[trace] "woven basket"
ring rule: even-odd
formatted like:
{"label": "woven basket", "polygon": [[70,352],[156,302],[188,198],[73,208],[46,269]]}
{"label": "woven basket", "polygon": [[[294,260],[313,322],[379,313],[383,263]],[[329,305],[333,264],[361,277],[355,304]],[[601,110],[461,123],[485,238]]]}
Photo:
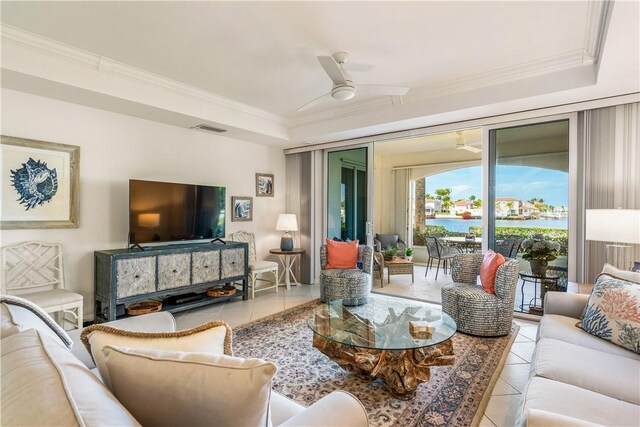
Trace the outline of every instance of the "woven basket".
{"label": "woven basket", "polygon": [[140,315],[156,312],[162,310],[162,303],[158,301],[145,301],[128,306],[126,310],[127,314],[135,316]]}
{"label": "woven basket", "polygon": [[207,296],[214,298],[232,295],[236,293],[236,289],[234,286],[230,285],[226,285],[223,287],[216,287],[207,289],[206,294],[207,292]]}

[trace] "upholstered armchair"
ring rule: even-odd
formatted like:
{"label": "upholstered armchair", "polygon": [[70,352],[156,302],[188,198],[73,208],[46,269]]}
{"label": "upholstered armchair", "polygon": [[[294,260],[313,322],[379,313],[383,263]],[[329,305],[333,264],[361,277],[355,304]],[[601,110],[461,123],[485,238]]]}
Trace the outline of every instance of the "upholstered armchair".
{"label": "upholstered armchair", "polygon": [[519,262],[513,259],[508,259],[498,268],[495,278],[495,294],[487,293],[477,282],[481,264],[483,260],[483,254],[457,254],[452,261],[452,271],[453,283],[441,286],[442,310],[456,321],[458,331],[473,335],[490,337],[508,335],[511,330],[516,290],[519,274]]}
{"label": "upholstered armchair", "polygon": [[397,247],[399,250],[399,256],[405,257],[406,243],[400,238],[398,234],[377,234],[376,232],[374,239],[375,252],[384,252],[388,247],[393,246]]}
{"label": "upholstered armchair", "polygon": [[360,305],[366,303],[372,287],[373,249],[371,246],[359,246],[358,251],[358,258],[362,265],[362,269],[326,269],[327,261],[327,245],[322,245],[320,249],[321,272],[320,275],[320,295],[321,301],[326,302],[337,300],[343,300],[344,305]]}

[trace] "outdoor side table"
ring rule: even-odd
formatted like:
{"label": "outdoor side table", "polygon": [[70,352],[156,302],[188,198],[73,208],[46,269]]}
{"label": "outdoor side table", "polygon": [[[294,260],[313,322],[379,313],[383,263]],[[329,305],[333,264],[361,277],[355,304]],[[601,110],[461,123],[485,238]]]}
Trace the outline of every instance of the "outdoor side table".
{"label": "outdoor side table", "polygon": [[[540,313],[543,311],[544,297],[547,291],[553,291],[557,290],[559,276],[551,274],[547,274],[544,276],[537,275],[530,272],[521,272],[519,274],[522,281],[521,291],[522,303],[520,306],[520,310],[524,310],[526,305],[529,312]],[[534,283],[534,298],[531,299],[528,304],[524,304],[524,288],[526,283]],[[540,286],[540,297],[538,297],[538,286]]]}
{"label": "outdoor side table", "polygon": [[283,265],[284,269],[281,274],[281,278],[284,274],[285,283],[287,290],[290,289],[291,283],[290,277],[292,277],[296,286],[300,285],[299,284],[292,270],[295,261],[297,257],[303,254],[306,250],[299,248],[295,248],[290,251],[284,251],[280,249],[270,249],[269,251],[271,254],[278,255],[281,263]]}

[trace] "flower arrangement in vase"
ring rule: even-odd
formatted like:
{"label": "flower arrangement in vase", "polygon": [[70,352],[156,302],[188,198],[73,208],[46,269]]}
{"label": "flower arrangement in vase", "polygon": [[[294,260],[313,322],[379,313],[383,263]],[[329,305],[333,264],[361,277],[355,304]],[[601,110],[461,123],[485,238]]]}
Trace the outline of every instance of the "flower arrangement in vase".
{"label": "flower arrangement in vase", "polygon": [[524,250],[523,259],[528,260],[531,266],[531,273],[541,276],[545,276],[548,262],[556,259],[560,248],[560,244],[553,241],[545,240],[542,234],[536,233],[529,239],[523,240],[522,247]]}

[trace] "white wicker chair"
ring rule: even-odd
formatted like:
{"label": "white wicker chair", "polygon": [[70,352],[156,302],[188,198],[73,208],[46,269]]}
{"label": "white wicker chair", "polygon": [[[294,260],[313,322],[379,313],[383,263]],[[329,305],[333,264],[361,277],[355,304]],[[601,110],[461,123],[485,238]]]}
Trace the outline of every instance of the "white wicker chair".
{"label": "white wicker chair", "polygon": [[62,250],[61,245],[53,243],[46,243],[33,241],[16,244],[2,247],[2,265],[1,286],[3,294],[19,296],[28,300],[42,308],[48,313],[59,313],[59,316],[53,316],[64,329],[67,322],[75,328],[82,329],[83,323],[83,296],[65,289]]}
{"label": "white wicker chair", "polygon": [[[273,261],[259,260],[257,258],[255,243],[255,238],[253,233],[242,231],[238,231],[230,236],[232,241],[248,243],[249,248],[249,286],[251,289],[251,298],[255,298],[255,292],[275,288],[277,294],[279,284],[278,273],[278,263]],[[275,279],[271,286],[263,286],[258,289],[256,281],[269,281],[265,279],[259,278],[258,274],[272,273]]]}

